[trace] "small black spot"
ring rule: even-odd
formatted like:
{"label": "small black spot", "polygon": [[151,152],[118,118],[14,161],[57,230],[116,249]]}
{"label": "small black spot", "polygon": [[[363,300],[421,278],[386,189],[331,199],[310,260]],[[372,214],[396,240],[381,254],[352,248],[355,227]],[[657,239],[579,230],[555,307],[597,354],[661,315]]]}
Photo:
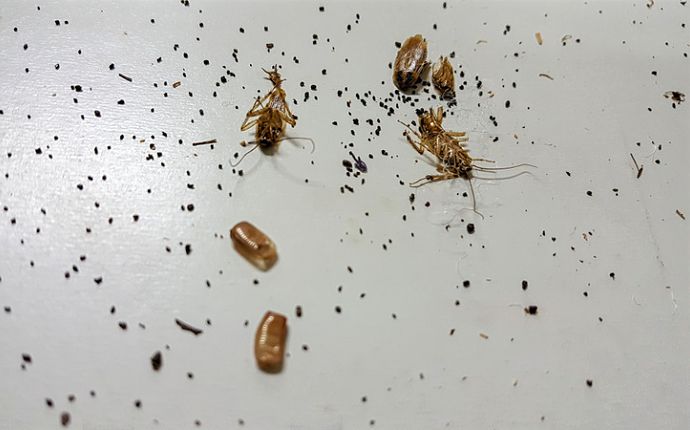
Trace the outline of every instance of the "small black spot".
{"label": "small black spot", "polygon": [[524,280],[522,282],[522,288],[523,290],[527,290],[528,286],[528,281]]}
{"label": "small black spot", "polygon": [[151,358],[151,364],[154,371],[159,371],[162,366],[163,363],[162,358],[162,352],[158,351],[154,353],[154,354]]}
{"label": "small black spot", "polygon": [[530,306],[524,308],[525,313],[526,313],[530,315],[536,315],[538,312],[538,306],[534,305],[530,305]]}
{"label": "small black spot", "polygon": [[588,387],[592,387],[593,385],[593,380],[589,379],[587,379],[586,382],[586,384]]}
{"label": "small black spot", "polygon": [[467,226],[467,231],[469,234],[473,234],[475,231],[475,225],[473,223],[469,223]]}

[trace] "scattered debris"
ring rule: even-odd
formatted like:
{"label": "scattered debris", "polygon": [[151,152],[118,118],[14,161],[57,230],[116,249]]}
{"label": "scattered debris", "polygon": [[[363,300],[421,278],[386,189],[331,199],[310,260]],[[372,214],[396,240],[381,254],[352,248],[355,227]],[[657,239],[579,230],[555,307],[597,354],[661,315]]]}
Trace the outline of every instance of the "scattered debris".
{"label": "scattered debris", "polygon": [[554,80],[554,78],[549,75],[545,73],[541,73],[537,76],[546,78],[550,80]]}
{"label": "scattered debris", "polygon": [[125,80],[129,82],[132,82],[132,78],[121,73],[119,73],[118,76]]}
{"label": "scattered debris", "polygon": [[363,173],[367,173],[368,169],[367,165],[366,164],[361,158],[362,157],[355,156],[353,152],[351,150],[349,153],[354,160],[355,161],[354,166],[356,169]]}
{"label": "scattered debris", "polygon": [[172,84],[172,88],[176,88],[180,86],[181,84],[181,82],[179,81],[177,81]]}
{"label": "scattered debris", "polygon": [[565,34],[561,39],[561,43],[562,41],[563,46],[565,46],[567,41],[571,39],[572,39],[573,36],[569,34]]}
{"label": "scattered debris", "polygon": [[543,44],[543,41],[542,36],[540,32],[536,32],[535,34],[535,38],[539,46]]}
{"label": "scattered debris", "polygon": [[668,91],[663,94],[664,98],[670,99],[675,103],[680,104],[685,101],[686,96],[685,95],[685,94],[678,91]]}
{"label": "scattered debris", "polygon": [[654,6],[655,2],[655,0],[647,0],[646,7],[650,9]]}
{"label": "scattered debris", "polygon": [[684,220],[686,219],[684,214],[678,209],[676,209],[676,213],[680,218]]}
{"label": "scattered debris", "polygon": [[175,319],[175,323],[184,331],[188,331],[195,335],[195,336],[200,334],[204,331],[191,325],[179,319]]}
{"label": "scattered debris", "polygon": [[197,142],[192,143],[192,146],[195,146],[209,144],[213,144],[217,143],[217,140],[215,138],[213,139]]}
{"label": "scattered debris", "polygon": [[630,155],[634,163],[635,167],[637,170],[637,176],[635,176],[639,179],[642,174],[643,170],[643,165],[638,165],[638,164],[635,158],[631,152]]}
{"label": "scattered debris", "polygon": [[481,333],[478,335],[483,339],[489,339],[489,336],[487,334]]}

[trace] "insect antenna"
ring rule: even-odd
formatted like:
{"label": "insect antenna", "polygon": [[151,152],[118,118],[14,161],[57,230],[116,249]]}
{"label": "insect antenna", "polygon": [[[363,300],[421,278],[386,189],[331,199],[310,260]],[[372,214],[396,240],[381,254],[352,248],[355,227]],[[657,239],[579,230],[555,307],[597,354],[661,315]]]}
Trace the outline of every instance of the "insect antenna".
{"label": "insect antenna", "polygon": [[514,168],[526,166],[530,167],[537,168],[537,166],[527,163],[521,163],[516,165],[501,167],[489,167],[477,166],[473,165],[472,168],[476,170],[486,172],[490,172],[504,170],[509,170]]}
{"label": "insect antenna", "polygon": [[306,137],[285,137],[281,139],[278,141],[289,140],[287,141],[294,140],[307,140],[311,143],[312,147],[312,149],[310,153],[313,153],[315,149],[315,144],[313,140],[313,139]]}
{"label": "insect antenna", "polygon": [[[523,172],[516,173],[508,176],[502,177],[480,177],[472,174],[472,178],[482,180],[506,180],[510,179],[526,174],[530,174],[530,172],[526,171],[521,171]],[[489,173],[496,173],[494,172],[486,172]]]}
{"label": "insect antenna", "polygon": [[468,179],[472,200],[473,205],[473,209],[471,210],[477,214],[483,219],[484,219],[484,215],[479,212],[476,208],[476,198],[473,186],[472,181],[471,179]]}
{"label": "insect antenna", "polygon": [[254,147],[247,151],[241,156],[237,162],[233,164],[232,161],[230,163],[233,168],[238,166],[242,162],[244,158],[252,152],[259,147],[259,144],[255,142],[250,142],[247,144],[254,144]]}

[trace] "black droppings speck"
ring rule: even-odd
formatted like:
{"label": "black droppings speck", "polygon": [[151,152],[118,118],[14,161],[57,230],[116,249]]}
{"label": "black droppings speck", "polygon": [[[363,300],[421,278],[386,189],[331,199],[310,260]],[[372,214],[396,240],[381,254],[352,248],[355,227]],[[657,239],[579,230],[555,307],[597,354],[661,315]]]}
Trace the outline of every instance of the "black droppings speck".
{"label": "black droppings speck", "polygon": [[160,351],[156,351],[152,357],[150,359],[152,367],[154,371],[159,371],[161,368],[163,363],[162,354]]}
{"label": "black droppings speck", "polygon": [[99,110],[95,110],[94,113],[95,116],[99,118],[101,117],[101,112]]}
{"label": "black droppings speck", "polygon": [[335,306],[335,312],[339,314],[343,311],[342,310],[340,306]]}
{"label": "black droppings speck", "polygon": [[465,288],[469,288],[471,284],[469,280],[464,280],[463,283],[463,287]]}
{"label": "black droppings speck", "polygon": [[615,273],[613,272],[612,271],[609,275],[611,279],[615,280]]}
{"label": "black droppings speck", "polygon": [[192,249],[191,244],[185,244],[184,249],[185,247],[185,252],[188,256],[189,255],[192,253]]}
{"label": "black droppings speck", "polygon": [[592,387],[593,385],[593,380],[589,379],[587,379],[586,382],[586,384],[588,387]]}
{"label": "black droppings speck", "polygon": [[295,311],[296,317],[301,318],[303,314],[303,312],[302,307],[298,305],[297,307],[296,305]]}
{"label": "black droppings speck", "polygon": [[538,312],[538,306],[534,305],[530,305],[524,308],[525,313],[529,314],[530,315],[536,315]]}
{"label": "black droppings speck", "polygon": [[60,422],[63,427],[65,427],[69,426],[71,419],[70,414],[67,412],[62,412],[60,416]]}
{"label": "black droppings speck", "polygon": [[469,234],[473,234],[475,231],[475,225],[473,223],[469,223],[468,225],[467,223],[467,231]]}
{"label": "black droppings speck", "polygon": [[25,363],[30,364],[32,363],[32,358],[30,354],[28,354],[24,353],[23,355],[22,353],[22,359]]}
{"label": "black droppings speck", "polygon": [[528,281],[524,280],[522,282],[522,290],[527,290],[528,286]]}

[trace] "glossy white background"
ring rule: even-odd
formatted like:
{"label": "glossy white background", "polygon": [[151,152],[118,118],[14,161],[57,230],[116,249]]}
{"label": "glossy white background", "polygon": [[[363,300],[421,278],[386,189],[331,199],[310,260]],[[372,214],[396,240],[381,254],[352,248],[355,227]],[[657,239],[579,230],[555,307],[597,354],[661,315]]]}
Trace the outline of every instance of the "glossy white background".
{"label": "glossy white background", "polygon": [[[280,2],[140,1],[2,1],[0,11],[0,429],[59,428],[61,411],[71,413],[71,429],[161,428],[334,429],[540,428],[579,429],[690,428],[690,323],[688,317],[688,223],[675,212],[690,215],[688,156],[690,129],[688,102],[673,107],[665,91],[690,92],[690,7],[676,0],[658,1],[649,9],[644,1],[474,2],[351,2]],[[450,130],[469,130],[471,154],[497,160],[497,166],[528,162],[539,167],[507,181],[475,181],[480,218],[468,210],[467,184],[460,180],[412,190],[405,184],[434,170],[406,144],[398,120],[413,121],[415,108],[439,105],[423,92],[414,107],[394,97],[388,64],[395,58],[395,44],[417,32],[427,37],[431,60],[452,51],[468,82],[444,124]],[[256,153],[244,160],[242,178],[228,165],[241,140],[252,138],[238,129],[255,96],[269,89],[259,68],[279,64],[298,124],[289,134],[314,138],[316,151],[284,141],[273,158]],[[251,352],[256,325],[267,308],[287,314],[290,332],[285,370],[277,376],[258,372]],[[228,228],[246,218],[273,237],[281,256],[274,270],[260,274],[232,250]],[[341,163],[350,149],[365,159],[370,171],[356,179],[347,177]],[[196,337],[174,325],[177,317],[205,330]],[[148,359],[157,350],[163,351],[163,369],[154,373]],[[638,180],[630,153],[645,167]],[[214,148],[190,143],[216,137]],[[522,312],[526,305],[538,305],[538,316]],[[33,361],[22,370],[22,354],[30,354]],[[295,305],[303,306],[303,318],[295,318]],[[356,191],[339,192],[346,183]]]}

